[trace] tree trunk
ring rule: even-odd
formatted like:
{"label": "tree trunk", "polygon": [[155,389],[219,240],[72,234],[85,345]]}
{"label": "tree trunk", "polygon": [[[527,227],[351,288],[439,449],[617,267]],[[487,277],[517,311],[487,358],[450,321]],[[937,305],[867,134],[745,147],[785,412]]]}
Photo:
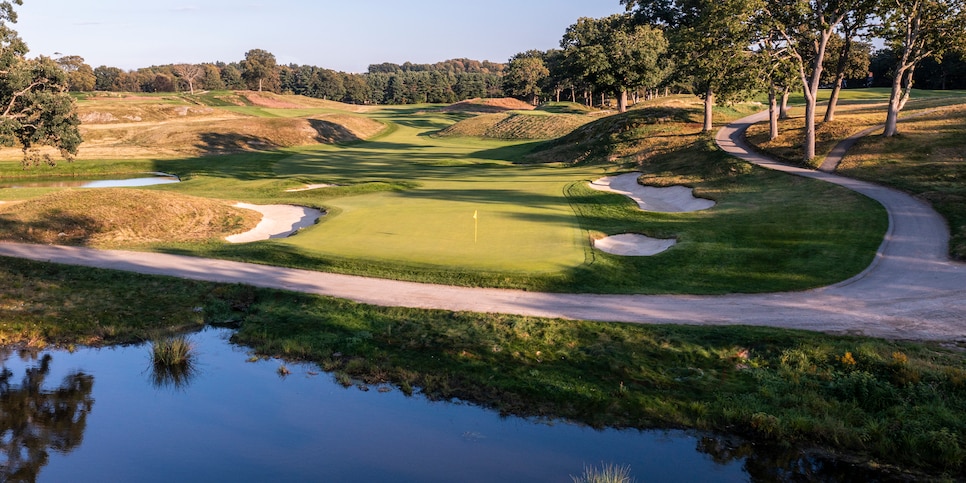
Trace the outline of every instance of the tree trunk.
{"label": "tree trunk", "polygon": [[712,131],[713,127],[713,117],[714,95],[713,89],[709,86],[706,92],[704,102],[704,122],[702,132],[706,133]]}
{"label": "tree trunk", "polygon": [[911,94],[912,83],[912,79],[914,71],[914,66],[901,66],[899,71],[895,76],[893,81],[885,126],[883,133],[883,137],[891,137],[898,134],[897,124],[899,112],[903,109]]}
{"label": "tree trunk", "polygon": [[841,88],[841,85],[844,79],[844,72],[841,77],[836,78],[835,83],[830,95],[827,106],[827,109],[822,122],[830,122],[834,120],[835,115],[835,111]]}
{"label": "tree trunk", "polygon": [[628,99],[628,95],[626,90],[622,90],[617,94],[618,102],[618,112],[623,113],[627,111]]}
{"label": "tree trunk", "polygon": [[263,81],[260,77],[258,83],[258,92],[262,92],[263,85]]}
{"label": "tree trunk", "polygon": [[827,108],[823,122],[829,122],[834,120],[835,115],[835,111],[839,97],[840,92],[845,76],[845,71],[848,65],[849,56],[852,46],[852,37],[848,32],[845,36],[845,40],[839,56],[838,62],[836,66],[836,74],[833,88],[828,103]]}
{"label": "tree trunk", "polygon": [[902,86],[901,88],[903,74],[895,75],[893,82],[887,113],[887,116],[883,133],[883,137],[891,137],[897,135],[897,122],[898,114],[901,108]]}
{"label": "tree trunk", "polygon": [[779,119],[785,120],[789,118],[788,105],[788,101],[790,94],[790,90],[788,86],[784,86],[781,97],[781,101],[779,113]]}
{"label": "tree trunk", "polygon": [[778,116],[779,112],[777,95],[776,91],[778,87],[772,82],[769,88],[768,94],[769,100],[769,114],[770,140],[774,140],[778,138],[779,134],[778,123]]}
{"label": "tree trunk", "polygon": [[570,88],[571,96],[571,102],[576,103],[577,103],[576,96],[576,89],[573,87]]}

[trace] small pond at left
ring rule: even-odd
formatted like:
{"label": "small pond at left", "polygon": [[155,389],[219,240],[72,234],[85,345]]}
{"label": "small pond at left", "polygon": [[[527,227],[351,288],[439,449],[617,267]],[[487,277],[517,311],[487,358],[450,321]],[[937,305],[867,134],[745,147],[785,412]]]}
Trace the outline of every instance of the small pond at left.
{"label": "small pond at left", "polygon": [[156,173],[144,173],[129,177],[113,177],[109,179],[97,178],[83,178],[25,179],[21,181],[8,181],[0,180],[0,188],[33,188],[56,187],[103,188],[130,187],[137,187],[175,183],[181,182],[179,178],[173,175],[158,172]]}
{"label": "small pond at left", "polygon": [[629,466],[633,474],[657,481],[747,481],[740,459],[723,462],[697,450],[703,438],[685,432],[597,430],[562,422],[548,423],[501,415],[476,406],[457,402],[434,402],[387,387],[345,388],[314,365],[288,364],[289,375],[279,376],[280,360],[251,358],[247,349],[229,343],[230,330],[210,329],[189,336],[196,353],[195,371],[185,379],[157,379],[150,365],[150,345],[26,353],[8,349],[0,354],[4,358],[0,389],[0,481],[570,481],[572,476],[603,463]]}

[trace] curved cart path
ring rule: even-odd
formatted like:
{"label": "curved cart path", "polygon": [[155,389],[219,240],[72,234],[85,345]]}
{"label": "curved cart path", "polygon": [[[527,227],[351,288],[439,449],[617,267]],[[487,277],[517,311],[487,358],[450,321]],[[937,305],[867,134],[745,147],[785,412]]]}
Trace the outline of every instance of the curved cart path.
{"label": "curved cart path", "polygon": [[809,291],[788,293],[712,296],[662,296],[537,293],[511,290],[456,287],[377,279],[175,255],[121,251],[104,251],[87,248],[0,243],[0,255],[217,282],[239,283],[333,296],[376,305],[503,313],[594,320],[644,323],[737,324],[772,326],[905,339],[966,340],[966,266],[947,260],[948,233],[943,220],[929,207],[907,195],[883,187],[822,172],[789,167],[753,153],[740,141],[744,128],[768,114],[760,114],[735,122],[719,131],[718,142],[724,150],[763,166],[839,184],[879,200],[890,212],[890,229],[872,266],[857,277],[835,285]]}

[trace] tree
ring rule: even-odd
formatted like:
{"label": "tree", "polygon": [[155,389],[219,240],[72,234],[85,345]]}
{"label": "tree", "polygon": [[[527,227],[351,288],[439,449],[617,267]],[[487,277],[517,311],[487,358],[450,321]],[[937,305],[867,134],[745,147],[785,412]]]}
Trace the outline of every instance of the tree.
{"label": "tree", "polygon": [[95,90],[102,91],[109,91],[116,90],[118,81],[123,72],[120,68],[114,67],[110,67],[102,65],[94,69],[95,81]]}
{"label": "tree", "polygon": [[805,134],[803,143],[804,161],[809,163],[815,156],[815,139],[816,135],[815,118],[818,91],[820,86],[829,39],[849,14],[867,7],[872,0],[766,0],[760,19],[764,28],[774,35],[794,62],[802,86],[805,99]]}
{"label": "tree", "polygon": [[202,83],[202,88],[208,90],[222,90],[226,88],[221,76],[221,70],[216,64],[203,64],[204,72]]}
{"label": "tree", "polygon": [[273,87],[278,86],[278,67],[274,55],[264,50],[258,49],[252,49],[245,54],[245,58],[241,63],[242,69],[241,76],[248,84],[249,88],[254,89],[257,85],[257,89],[260,93],[266,85]]}
{"label": "tree", "polygon": [[172,70],[176,75],[187,83],[189,88],[190,94],[194,95],[194,83],[205,74],[205,70],[202,66],[193,64],[177,64],[172,66]]}
{"label": "tree", "polygon": [[890,138],[898,133],[897,124],[898,114],[910,97],[916,67],[924,59],[931,56],[941,58],[946,51],[956,48],[966,49],[966,0],[885,0],[878,12],[883,21],[882,27],[878,32],[897,55],[897,61],[892,71],[893,80],[885,127],[883,135]]}
{"label": "tree", "polygon": [[540,85],[549,75],[549,71],[538,53],[520,53],[510,60],[508,67],[503,79],[504,90],[512,95],[527,98],[530,103],[534,105],[538,104],[541,92]]}
{"label": "tree", "polygon": [[244,80],[240,71],[234,64],[225,65],[221,70],[221,77],[226,89],[242,89],[245,87]]}
{"label": "tree", "polygon": [[716,101],[731,100],[758,87],[756,72],[753,68],[755,57],[750,50],[756,34],[752,20],[754,14],[760,7],[760,0],[621,0],[630,11],[636,8],[636,18],[643,22],[665,25],[678,76],[693,78],[698,96],[705,100],[703,131],[708,132],[713,128],[713,107]]}
{"label": "tree", "polygon": [[96,83],[96,77],[93,70],[90,65],[86,64],[83,57],[75,55],[67,55],[55,59],[57,63],[68,75],[68,80],[69,90],[77,92],[94,90]]}
{"label": "tree", "polygon": [[871,52],[871,44],[856,41],[859,32],[867,27],[872,12],[871,3],[863,9],[851,12],[841,24],[841,36],[835,35],[830,38],[829,51],[826,61],[833,69],[827,71],[832,73],[831,79],[823,79],[823,83],[833,84],[832,91],[830,95],[826,112],[824,122],[833,121],[840,92],[847,76],[854,77],[865,75],[868,71]]}
{"label": "tree", "polygon": [[68,93],[68,75],[56,62],[49,58],[26,59],[27,46],[9,25],[18,19],[12,4],[22,5],[20,0],[0,1],[0,145],[21,145],[24,155],[23,166],[44,162],[53,166],[54,162],[48,154],[39,154],[34,148],[38,146],[50,146],[59,150],[62,157],[68,160],[73,159],[81,142],[81,137],[78,128],[80,122],[77,116],[75,103]]}
{"label": "tree", "polygon": [[631,90],[659,84],[666,75],[666,60],[662,58],[669,45],[662,30],[657,28],[632,22],[630,16],[620,14],[600,19],[581,18],[567,29],[561,42],[561,46],[583,78],[600,90],[612,92],[617,96],[620,113],[627,110],[627,92]]}

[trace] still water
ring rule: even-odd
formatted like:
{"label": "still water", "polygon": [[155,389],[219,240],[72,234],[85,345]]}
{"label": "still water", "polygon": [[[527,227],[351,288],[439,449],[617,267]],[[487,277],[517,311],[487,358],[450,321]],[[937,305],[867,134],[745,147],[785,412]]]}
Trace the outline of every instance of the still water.
{"label": "still water", "polygon": [[177,385],[157,380],[150,364],[149,345],[26,354],[7,350],[0,387],[0,480],[77,481],[341,481],[444,482],[541,481],[566,482],[589,466],[627,465],[636,481],[744,481],[759,479],[862,477],[837,465],[808,459],[776,460],[750,456],[723,440],[677,431],[596,430],[562,422],[549,423],[499,415],[469,404],[430,401],[389,388],[345,388],[314,366],[287,364],[292,374],[279,376],[280,360],[251,361],[247,349],[229,343],[230,329],[209,329],[189,336],[198,354],[194,374]]}
{"label": "still water", "polygon": [[62,179],[39,180],[33,179],[21,182],[0,182],[0,188],[32,188],[57,187],[102,188],[131,187],[140,187],[181,182],[178,177],[164,173],[145,173],[145,176],[138,176],[119,179]]}

